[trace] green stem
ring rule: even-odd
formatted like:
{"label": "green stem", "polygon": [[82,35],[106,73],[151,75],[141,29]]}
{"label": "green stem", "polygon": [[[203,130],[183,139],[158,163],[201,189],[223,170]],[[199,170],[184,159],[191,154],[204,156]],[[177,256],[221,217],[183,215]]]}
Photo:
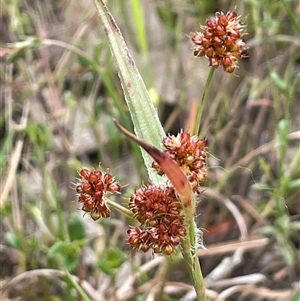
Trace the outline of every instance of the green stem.
{"label": "green stem", "polygon": [[124,214],[129,218],[133,219],[134,217],[133,212],[121,205],[115,202],[110,200],[111,199],[107,199],[107,203],[112,207],[113,207]]}
{"label": "green stem", "polygon": [[193,131],[195,136],[196,135],[198,136],[200,133],[200,127],[202,116],[204,109],[206,101],[206,99],[210,86],[215,69],[214,67],[211,67],[204,89],[201,101],[199,105],[199,109],[197,111],[196,121],[194,131]]}
{"label": "green stem", "polygon": [[91,300],[87,294],[77,282],[68,271],[69,270],[65,269],[66,276],[67,278],[73,286],[79,293],[82,297],[84,301],[91,301]]}
{"label": "green stem", "polygon": [[201,269],[200,262],[197,255],[197,237],[196,226],[193,220],[188,227],[188,235],[182,239],[181,244],[182,250],[182,254],[185,261],[196,292],[197,297],[197,301],[206,301],[206,293],[204,280]]}

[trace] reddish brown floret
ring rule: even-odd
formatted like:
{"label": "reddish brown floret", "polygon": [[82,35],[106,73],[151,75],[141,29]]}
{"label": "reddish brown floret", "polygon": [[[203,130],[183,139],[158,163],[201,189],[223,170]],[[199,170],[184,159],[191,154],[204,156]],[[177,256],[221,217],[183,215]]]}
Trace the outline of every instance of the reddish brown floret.
{"label": "reddish brown floret", "polygon": [[133,249],[138,249],[143,251],[147,251],[151,248],[156,253],[164,253],[170,255],[179,244],[182,237],[186,235],[183,216],[181,212],[181,206],[179,201],[176,197],[175,191],[173,187],[169,187],[161,188],[154,185],[150,185],[142,188],[137,188],[130,199],[129,206],[137,219],[141,224],[142,230],[141,228],[133,227],[127,231],[129,236],[128,241]]}
{"label": "reddish brown floret", "polygon": [[102,217],[110,217],[111,211],[107,205],[107,193],[115,194],[120,192],[121,186],[116,182],[114,178],[110,173],[97,170],[91,171],[87,169],[83,169],[79,172],[80,178],[79,182],[76,186],[76,190],[78,194],[78,202],[83,204],[81,209],[85,212],[89,213],[92,219],[96,220]]}
{"label": "reddish brown floret", "polygon": [[202,31],[191,33],[190,37],[193,44],[193,49],[194,55],[199,57],[206,56],[209,61],[209,65],[215,67],[223,66],[223,68],[226,72],[231,73],[236,69],[239,60],[243,57],[244,43],[240,38],[245,34],[243,31],[244,26],[235,12],[229,12],[225,15],[221,12],[216,13],[215,17],[210,19],[206,22],[206,26],[202,26]]}
{"label": "reddish brown floret", "polygon": [[[168,136],[163,139],[163,144],[165,148],[165,152],[179,165],[188,178],[192,188],[195,193],[200,193],[199,185],[205,181],[207,173],[207,142],[205,139],[201,139],[186,132],[182,132],[175,136]],[[156,162],[153,162],[152,167],[155,168],[159,175],[164,174],[160,167]]]}

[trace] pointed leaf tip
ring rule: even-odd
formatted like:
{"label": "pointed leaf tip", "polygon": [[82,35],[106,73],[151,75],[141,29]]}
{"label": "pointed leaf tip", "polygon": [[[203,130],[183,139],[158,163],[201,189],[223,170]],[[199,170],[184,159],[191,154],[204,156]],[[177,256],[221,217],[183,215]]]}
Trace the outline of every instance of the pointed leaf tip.
{"label": "pointed leaf tip", "polygon": [[193,219],[195,211],[194,196],[192,189],[186,176],[177,164],[165,153],[161,151],[154,146],[149,144],[145,141],[137,137],[126,129],[121,124],[114,120],[116,127],[125,135],[134,141],[142,147],[160,166],[164,173],[165,173],[177,192],[182,203],[185,214],[187,221],[191,221]]}

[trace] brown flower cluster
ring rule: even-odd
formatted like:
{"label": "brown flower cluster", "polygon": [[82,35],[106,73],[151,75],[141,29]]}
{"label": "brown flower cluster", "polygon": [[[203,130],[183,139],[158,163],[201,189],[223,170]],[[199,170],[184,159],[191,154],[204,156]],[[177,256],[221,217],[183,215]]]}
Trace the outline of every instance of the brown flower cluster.
{"label": "brown flower cluster", "polygon": [[194,55],[198,57],[206,56],[209,60],[210,65],[216,68],[222,65],[225,72],[232,73],[236,69],[238,61],[243,57],[242,52],[244,48],[244,42],[240,39],[244,35],[243,30],[244,27],[240,19],[235,12],[230,11],[225,14],[221,12],[216,13],[215,17],[210,19],[206,22],[206,26],[202,26],[202,32],[190,33],[190,37],[193,44]]}
{"label": "brown flower cluster", "polygon": [[129,236],[128,240],[133,249],[137,249],[146,252],[151,248],[156,253],[164,253],[168,255],[174,252],[175,247],[180,243],[180,238],[186,235],[186,231],[180,203],[176,196],[174,188],[170,187],[160,188],[154,185],[150,185],[142,188],[137,188],[130,199],[129,206],[136,218],[141,224],[141,228],[137,227],[132,227],[127,231]]}
{"label": "brown flower cluster", "polygon": [[[201,139],[195,136],[191,136],[188,132],[181,132],[176,136],[168,136],[163,139],[163,144],[165,148],[165,152],[176,162],[186,175],[189,181],[194,192],[198,194],[200,193],[199,184],[204,182],[206,178],[207,172],[207,142],[205,139]],[[155,162],[153,162],[151,167],[155,168],[159,175],[163,175],[164,174],[159,165]]]}
{"label": "brown flower cluster", "polygon": [[76,186],[76,190],[78,194],[78,202],[82,203],[82,210],[90,214],[90,215],[93,220],[97,220],[102,217],[106,218],[110,217],[111,212],[107,205],[107,199],[106,195],[109,193],[111,194],[115,194],[120,192],[121,186],[116,182],[114,178],[110,173],[97,170],[91,171],[87,169],[82,169],[79,173],[80,177],[79,183]]}

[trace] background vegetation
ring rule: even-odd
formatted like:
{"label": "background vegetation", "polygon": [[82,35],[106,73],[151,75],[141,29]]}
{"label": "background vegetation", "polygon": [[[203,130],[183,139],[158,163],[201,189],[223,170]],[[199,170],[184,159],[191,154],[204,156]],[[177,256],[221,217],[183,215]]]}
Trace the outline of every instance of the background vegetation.
{"label": "background vegetation", "polygon": [[[1,234],[0,241],[1,287],[3,300],[188,300],[193,291],[186,269],[179,256],[169,258],[132,252],[126,242],[127,225],[131,223],[114,210],[111,219],[95,222],[81,212],[72,183],[76,182],[77,172],[82,166],[109,169],[125,187],[122,191],[129,195],[136,186],[148,180],[138,148],[127,141],[114,127],[112,119],[116,118],[129,128],[131,124],[112,56],[92,1],[35,1],[1,0],[1,29],[0,178]],[[210,156],[208,181],[197,207],[197,224],[204,232],[204,242],[208,250],[198,250],[211,300],[299,300],[300,168],[300,108],[299,104],[300,90],[300,6],[298,1],[281,0],[209,1],[179,0],[138,1],[115,0],[107,3],[122,32],[152,97],[166,131],[176,135],[180,129],[188,127],[195,102],[200,100],[209,69],[205,58],[194,58],[188,36],[217,11],[236,10],[239,15],[246,16],[248,34],[245,38],[248,56],[233,75],[216,70],[208,100],[209,104],[203,114],[201,136],[208,138]],[[118,197],[116,201],[123,203],[124,199]]]}

